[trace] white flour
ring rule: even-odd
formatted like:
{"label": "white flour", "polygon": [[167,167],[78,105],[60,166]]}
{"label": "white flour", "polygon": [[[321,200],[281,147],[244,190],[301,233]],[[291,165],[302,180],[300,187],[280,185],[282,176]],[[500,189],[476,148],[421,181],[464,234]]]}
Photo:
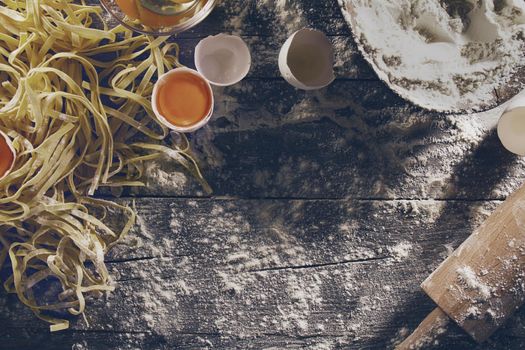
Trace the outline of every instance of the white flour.
{"label": "white flour", "polygon": [[388,249],[392,255],[394,260],[399,262],[405,259],[409,258],[411,252],[414,246],[410,243],[405,241],[400,243]]}
{"label": "white flour", "polygon": [[234,34],[242,34],[244,27],[252,20],[250,10],[254,10],[259,15],[266,14],[271,18],[271,22],[274,23],[274,30],[273,34],[279,37],[285,38],[294,32],[308,25],[305,19],[303,11],[298,2],[287,0],[258,0],[253,4],[254,8],[247,6],[244,2],[237,5],[227,6],[228,18],[226,25]]}
{"label": "white flour", "polygon": [[424,107],[443,111],[476,110],[480,106],[494,105],[497,100],[494,90],[506,85],[518,68],[525,66],[524,46],[525,4],[522,0],[459,0],[455,1],[435,0],[339,0],[343,7],[345,15],[352,24],[354,34],[362,52],[382,79],[390,83],[391,87],[401,95]]}
{"label": "white flour", "polygon": [[483,299],[483,300],[487,300],[492,296],[491,288],[487,285],[480,281],[480,280],[474,271],[470,267],[466,266],[458,269],[457,271],[459,279],[465,283],[468,288],[476,290]]}

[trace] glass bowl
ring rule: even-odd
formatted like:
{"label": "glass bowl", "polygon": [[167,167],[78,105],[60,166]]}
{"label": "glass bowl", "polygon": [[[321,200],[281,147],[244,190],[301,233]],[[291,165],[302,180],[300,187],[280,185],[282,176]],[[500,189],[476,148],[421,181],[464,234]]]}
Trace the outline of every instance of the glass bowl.
{"label": "glass bowl", "polygon": [[164,36],[173,35],[188,30],[203,21],[212,11],[220,0],[194,0],[178,12],[169,16],[161,16],[167,18],[169,22],[174,22],[152,27],[142,24],[140,20],[129,17],[117,4],[117,0],[100,0],[102,7],[115,19],[124,26],[132,30],[143,34],[159,36]]}

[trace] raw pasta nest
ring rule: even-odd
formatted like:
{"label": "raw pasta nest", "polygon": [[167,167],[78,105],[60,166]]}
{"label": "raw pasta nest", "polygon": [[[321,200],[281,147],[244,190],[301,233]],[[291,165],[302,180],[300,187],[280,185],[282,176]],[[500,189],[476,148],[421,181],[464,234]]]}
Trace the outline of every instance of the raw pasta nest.
{"label": "raw pasta nest", "polygon": [[[160,38],[137,35],[122,27],[109,29],[101,16],[100,8],[71,0],[0,0],[0,129],[10,137],[17,154],[14,170],[0,182],[0,266],[12,272],[4,284],[7,291],[13,293],[39,317],[51,323],[51,331],[69,328],[65,312],[75,315],[83,314],[87,297],[97,297],[115,288],[104,262],[105,254],[129,232],[135,221],[134,209],[116,203],[91,197],[100,186],[141,186],[145,162],[164,156],[172,157],[193,174],[208,188],[190,152],[187,140],[182,136],[170,147],[160,142],[170,134],[155,118],[149,100],[154,81],[167,70],[179,66],[177,45]],[[111,227],[105,220],[108,211],[118,211],[127,218],[120,228]],[[52,284],[60,286],[53,294]]]}

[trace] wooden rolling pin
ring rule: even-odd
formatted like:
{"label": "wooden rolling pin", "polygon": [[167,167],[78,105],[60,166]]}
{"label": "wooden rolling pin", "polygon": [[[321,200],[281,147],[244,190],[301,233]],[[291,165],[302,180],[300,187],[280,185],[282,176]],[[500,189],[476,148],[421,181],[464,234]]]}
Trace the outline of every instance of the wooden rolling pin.
{"label": "wooden rolling pin", "polygon": [[397,350],[418,349],[429,346],[444,331],[449,320],[453,320],[479,343],[483,342],[515,312],[525,302],[525,184],[499,206],[491,216],[422,283],[422,288],[438,306],[434,311],[430,313],[414,332],[404,341],[396,347]]}

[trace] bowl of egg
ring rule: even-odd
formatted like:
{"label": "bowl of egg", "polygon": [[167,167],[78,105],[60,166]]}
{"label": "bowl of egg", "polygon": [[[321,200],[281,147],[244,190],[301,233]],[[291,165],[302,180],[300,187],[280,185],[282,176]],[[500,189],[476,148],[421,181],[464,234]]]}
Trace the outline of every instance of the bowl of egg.
{"label": "bowl of egg", "polygon": [[123,25],[128,28],[143,34],[152,35],[173,35],[188,30],[203,21],[211,12],[217,4],[219,0],[99,0],[103,8],[114,18]]}

